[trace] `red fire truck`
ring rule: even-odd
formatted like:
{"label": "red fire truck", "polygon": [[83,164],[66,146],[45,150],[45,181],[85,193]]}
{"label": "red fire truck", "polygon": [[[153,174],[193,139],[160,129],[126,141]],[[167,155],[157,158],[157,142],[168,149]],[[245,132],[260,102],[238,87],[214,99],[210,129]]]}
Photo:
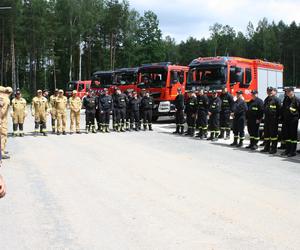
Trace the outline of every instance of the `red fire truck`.
{"label": "red fire truck", "polygon": [[208,91],[214,90],[221,91],[222,87],[226,86],[231,93],[235,95],[236,91],[241,90],[244,92],[244,97],[246,101],[250,99],[252,90],[257,90],[260,98],[264,99],[267,95],[265,90],[269,86],[279,88],[283,86],[283,65],[277,63],[273,63],[255,59],[248,59],[236,57],[206,57],[204,58],[197,58],[190,63],[189,80],[187,85],[187,89],[190,90],[194,88],[202,87]]}
{"label": "red fire truck", "polygon": [[112,91],[114,80],[114,72],[112,71],[98,71],[94,73],[93,73],[92,77],[91,86],[91,90],[92,90],[98,95],[99,95],[101,91],[105,88],[109,89],[110,94]]}
{"label": "red fire truck", "polygon": [[175,111],[174,101],[177,95],[177,89],[181,88],[184,93],[185,89],[187,80],[187,76],[189,68],[186,66],[173,65],[172,63],[168,62],[164,62],[160,63],[156,63],[144,65],[141,66],[138,71],[138,82],[137,89],[139,93],[143,89],[149,91],[154,100],[155,104],[154,107],[153,120],[155,120],[160,116],[167,116],[174,115]]}
{"label": "red fire truck", "polygon": [[77,96],[80,96],[78,97],[83,98],[86,94],[90,88],[91,84],[91,80],[86,80],[84,81],[72,81],[68,83],[67,84],[65,93],[67,97],[68,97],[72,96],[72,92],[73,90],[77,90]]}
{"label": "red fire truck", "polygon": [[123,92],[127,90],[128,91],[137,91],[138,75],[138,68],[121,68],[123,69],[118,69],[114,71],[114,85],[120,89]]}

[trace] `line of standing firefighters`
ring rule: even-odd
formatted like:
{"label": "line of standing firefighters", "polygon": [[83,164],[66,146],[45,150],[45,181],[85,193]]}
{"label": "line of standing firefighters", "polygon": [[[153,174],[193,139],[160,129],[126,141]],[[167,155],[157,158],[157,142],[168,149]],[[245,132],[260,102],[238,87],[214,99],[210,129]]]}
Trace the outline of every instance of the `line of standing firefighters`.
{"label": "line of standing firefighters", "polygon": [[[133,129],[137,131],[143,127],[144,130],[152,130],[152,115],[154,102],[148,91],[142,91],[140,95],[135,92],[131,92],[121,93],[120,89],[116,89],[113,95],[108,94],[108,89],[104,89],[98,96],[91,89],[82,100],[77,95],[77,90],[72,91],[72,95],[69,99],[64,95],[64,91],[56,89],[53,95],[50,96],[49,100],[44,96],[42,91],[38,90],[36,96],[32,99],[31,108],[31,113],[34,118],[35,126],[35,135],[42,133],[45,137],[47,134],[46,126],[47,120],[47,116],[51,114],[52,133],[54,133],[66,135],[67,113],[67,109],[70,108],[70,133],[80,133],[80,111],[84,107],[86,116],[86,133],[92,132],[95,133],[98,131],[103,132],[110,132],[109,128],[111,116],[113,117],[113,130],[119,132],[125,132]],[[15,97],[12,101],[13,136],[24,136],[23,126],[26,115],[26,100],[21,95],[20,91],[17,91]]]}
{"label": "line of standing firefighters", "polygon": [[[246,148],[253,150],[258,149],[258,143],[260,139],[260,123],[264,123],[263,137],[264,141],[262,145],[264,147],[260,152],[267,152],[271,154],[277,153],[277,146],[279,139],[279,130],[278,132],[279,123],[282,123],[281,138],[281,145],[278,149],[284,149],[281,155],[291,157],[296,156],[298,127],[300,108],[300,101],[295,95],[293,87],[285,88],[285,97],[282,103],[277,96],[277,89],[272,87],[267,87],[267,96],[264,101],[259,98],[257,90],[252,91],[252,97],[250,101],[246,103],[243,97],[243,91],[236,91],[236,101],[226,88],[222,88],[222,92],[219,97],[216,91],[212,91],[212,95],[210,99],[202,88],[196,94],[194,91],[190,92],[186,101],[179,87],[178,94],[175,101],[176,113],[176,130],[173,134],[182,134],[194,136],[197,128],[198,132],[197,136],[201,139],[205,138],[209,140],[216,141],[221,138],[226,140],[230,139],[231,127],[234,135],[234,140],[231,146],[242,147],[245,136],[245,126],[247,125],[248,131],[250,138],[250,143]],[[187,131],[184,131],[185,119],[185,113],[186,115]],[[211,135],[207,138],[208,131]],[[232,127],[230,121],[232,117]]]}

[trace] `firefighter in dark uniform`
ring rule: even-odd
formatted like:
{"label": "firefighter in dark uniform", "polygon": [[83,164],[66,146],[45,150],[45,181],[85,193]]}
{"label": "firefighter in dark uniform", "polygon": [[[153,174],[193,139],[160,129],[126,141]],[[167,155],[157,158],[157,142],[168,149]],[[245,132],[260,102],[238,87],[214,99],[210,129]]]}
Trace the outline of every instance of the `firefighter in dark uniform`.
{"label": "firefighter in dark uniform", "polygon": [[248,111],[246,112],[247,124],[248,131],[250,138],[250,144],[245,148],[248,148],[252,150],[256,150],[258,147],[258,143],[260,139],[259,134],[259,129],[260,123],[263,117],[263,113],[264,105],[263,101],[259,98],[258,97],[258,93],[255,89],[251,92],[252,94],[252,98],[248,103]]}
{"label": "firefighter in dark uniform", "polygon": [[125,94],[121,93],[121,90],[117,88],[115,98],[113,101],[114,103],[114,107],[116,110],[116,131],[119,132],[123,132],[127,131],[125,129],[126,109],[128,101],[127,97]]}
{"label": "firefighter in dark uniform", "polygon": [[270,154],[274,154],[277,152],[278,134],[278,126],[280,114],[281,107],[281,103],[280,101],[276,96],[276,94],[277,90],[272,87],[268,87],[267,91],[268,95],[268,96],[264,101],[264,138],[265,142],[264,149],[260,151],[263,152],[269,152]]}
{"label": "firefighter in dark uniform", "polygon": [[88,133],[92,130],[93,133],[96,133],[95,124],[96,105],[96,98],[93,93],[92,90],[89,90],[88,94],[83,99],[83,108],[85,109],[86,119],[86,133]]}
{"label": "firefighter in dark uniform", "polygon": [[143,129],[146,130],[148,125],[149,130],[152,131],[152,121],[153,103],[154,105],[153,99],[150,95],[148,91],[144,94],[146,95],[141,99],[141,106],[143,117]]}
{"label": "firefighter in dark uniform", "polygon": [[210,101],[208,112],[209,118],[209,126],[208,128],[210,132],[210,136],[208,139],[208,140],[217,141],[220,130],[220,118],[221,104],[221,100],[217,95],[217,93],[214,89],[212,92],[212,97]]}
{"label": "firefighter in dark uniform", "polygon": [[130,113],[131,115],[130,106],[130,101],[132,98],[132,91],[126,91],[125,94],[127,95],[128,103],[127,101],[126,114],[126,130],[129,131],[130,129]]}
{"label": "firefighter in dark uniform", "polygon": [[129,104],[130,109],[131,113],[130,130],[132,130],[134,125],[135,125],[134,129],[136,130],[134,131],[139,131],[140,127],[139,122],[140,124],[140,105],[141,101],[136,92],[133,92],[133,96],[130,101]]}
{"label": "firefighter in dark uniform", "polygon": [[104,133],[104,132],[109,133],[110,115],[112,114],[113,108],[113,101],[112,96],[108,94],[108,90],[106,87],[103,91],[103,95],[102,95],[99,97],[97,105],[99,112],[100,127],[100,131]]}
{"label": "firefighter in dark uniform", "polygon": [[179,89],[178,87],[177,92],[178,93],[175,99],[174,106],[175,104],[176,113],[175,113],[176,131],[172,133],[176,134],[183,134],[184,130],[184,121],[185,123],[184,116],[184,108],[185,110],[184,96],[182,93],[182,91],[180,87]]}
{"label": "firefighter in dark uniform", "polygon": [[[116,125],[117,113],[117,109],[116,104],[114,101],[113,112],[113,116],[112,114],[113,122],[113,129],[114,131],[118,130],[116,128],[117,123]],[[115,87],[113,92],[112,97],[113,101],[115,100],[117,93],[117,89],[119,88]]]}
{"label": "firefighter in dark uniform", "polygon": [[243,146],[243,142],[245,138],[245,130],[246,116],[246,112],[248,109],[246,102],[245,102],[243,97],[243,93],[241,90],[236,92],[237,96],[237,100],[235,101],[233,111],[234,115],[233,122],[233,126],[234,142],[230,145],[233,146],[241,147]]}
{"label": "firefighter in dark uniform", "polygon": [[[139,119],[140,117],[139,126],[139,130],[141,130],[142,121],[143,117],[143,110],[141,106],[140,107],[140,112]],[[141,90],[138,97],[140,100],[141,101],[143,97],[144,97],[146,93],[146,89],[141,89]],[[148,86],[150,82],[148,77],[144,77],[144,81],[143,81],[146,87],[147,86]]]}
{"label": "firefighter in dark uniform", "polygon": [[199,95],[197,97],[198,111],[197,118],[197,122],[196,122],[199,132],[197,136],[201,138],[200,139],[206,138],[207,137],[208,121],[207,117],[208,115],[209,104],[209,100],[207,96],[204,92],[204,89],[200,89],[199,91]]}
{"label": "firefighter in dark uniform", "polygon": [[186,102],[185,108],[187,127],[188,125],[188,129],[185,134],[185,135],[194,136],[195,132],[196,121],[197,115],[197,99],[196,95],[194,91],[190,91],[192,92],[189,92],[189,97]]}
{"label": "firefighter in dark uniform", "polygon": [[95,96],[96,100],[96,110],[95,117],[97,124],[97,131],[99,131],[100,132],[102,128],[101,125],[101,117],[99,107],[99,101],[103,94],[103,91],[99,92],[97,92]]}
{"label": "firefighter in dark uniform", "polygon": [[293,87],[290,87],[286,89],[286,93],[288,97],[288,98],[283,105],[283,124],[286,128],[287,133],[286,138],[286,150],[281,154],[284,156],[292,157],[296,156],[297,143],[298,133],[298,126],[300,111],[300,100],[295,96]]}
{"label": "firefighter in dark uniform", "polygon": [[229,93],[226,87],[223,87],[222,92],[220,96],[221,102],[222,102],[220,116],[220,124],[221,132],[219,136],[220,139],[223,139],[225,135],[225,140],[231,139],[230,138],[230,129],[231,131],[230,124],[230,117],[233,110],[234,100],[233,101],[233,96]]}
{"label": "firefighter in dark uniform", "polygon": [[287,149],[286,148],[287,135],[288,133],[287,128],[286,124],[287,125],[284,121],[284,116],[285,112],[284,107],[285,107],[289,104],[286,103],[289,102],[289,98],[290,99],[287,94],[287,89],[289,88],[284,88],[284,98],[282,104],[282,106],[280,114],[280,121],[282,124],[282,126],[280,136],[280,140],[281,144],[279,148],[278,146],[278,149],[283,150]]}

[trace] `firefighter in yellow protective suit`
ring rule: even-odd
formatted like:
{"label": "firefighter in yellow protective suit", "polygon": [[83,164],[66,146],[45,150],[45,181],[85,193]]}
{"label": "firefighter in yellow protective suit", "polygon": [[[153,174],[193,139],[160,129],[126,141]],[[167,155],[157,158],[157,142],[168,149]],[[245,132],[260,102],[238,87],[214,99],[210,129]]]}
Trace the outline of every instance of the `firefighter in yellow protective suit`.
{"label": "firefighter in yellow protective suit", "polygon": [[50,100],[51,112],[51,121],[52,129],[52,133],[55,133],[57,131],[56,122],[57,121],[56,112],[54,105],[55,99],[58,95],[58,89],[55,89],[54,94],[50,96]]}
{"label": "firefighter in yellow protective suit", "polygon": [[10,104],[9,96],[11,95],[12,91],[13,91],[11,87],[4,87],[0,86],[0,123],[1,149],[1,153],[2,159],[8,159],[10,158],[8,154],[9,153],[5,151],[7,142],[8,128],[8,112]]}
{"label": "firefighter in yellow protective suit", "polygon": [[73,134],[75,130],[75,124],[76,126],[76,133],[80,134],[80,112],[82,104],[80,97],[76,96],[77,92],[76,90],[73,90],[72,95],[73,96],[69,98],[70,114],[70,119],[71,121],[70,126],[70,130],[71,134]]}
{"label": "firefighter in yellow protective suit", "polygon": [[32,99],[31,109],[32,115],[35,119],[35,128],[34,135],[36,136],[38,133],[40,127],[40,132],[45,136],[47,136],[46,129],[46,123],[47,117],[49,110],[49,106],[48,102],[46,98],[42,96],[42,90],[38,90],[37,92],[37,96]]}
{"label": "firefighter in yellow protective suit", "polygon": [[[15,136],[20,135],[22,138],[24,135],[23,126],[26,115],[27,115],[26,110],[26,101],[23,97],[22,99],[21,93],[18,89],[15,96],[15,97],[12,101],[12,105],[11,103],[12,109],[12,113],[11,113],[13,124],[13,136]],[[18,130],[19,128],[19,132],[18,134]]]}
{"label": "firefighter in yellow protective suit", "polygon": [[60,135],[61,133],[64,135],[66,135],[66,131],[67,113],[67,106],[68,100],[66,96],[64,96],[64,92],[61,88],[58,93],[58,96],[55,98],[54,105],[56,111],[57,125],[57,135]]}

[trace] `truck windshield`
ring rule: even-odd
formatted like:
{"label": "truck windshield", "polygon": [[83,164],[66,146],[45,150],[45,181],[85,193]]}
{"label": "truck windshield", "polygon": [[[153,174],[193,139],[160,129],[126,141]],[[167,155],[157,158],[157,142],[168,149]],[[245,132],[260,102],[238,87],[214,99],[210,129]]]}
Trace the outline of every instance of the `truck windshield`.
{"label": "truck windshield", "polygon": [[208,67],[202,67],[196,68],[191,71],[193,75],[190,75],[189,80],[193,79],[193,81],[188,81],[191,82],[198,83],[198,84],[206,86],[213,85],[222,85],[226,84],[226,75],[227,75],[225,66],[211,67],[212,66]]}
{"label": "truck windshield", "polygon": [[116,83],[119,85],[129,85],[135,83],[137,79],[137,77],[135,73],[116,73],[115,78]]}
{"label": "truck windshield", "polygon": [[143,84],[143,87],[148,88],[161,88],[166,86],[167,75],[167,71],[163,68],[147,68],[149,69],[144,69],[140,71],[141,75],[141,84]]}
{"label": "truck windshield", "polygon": [[91,84],[91,88],[109,88],[113,83],[113,79],[111,74],[104,74],[100,75],[95,75]]}

